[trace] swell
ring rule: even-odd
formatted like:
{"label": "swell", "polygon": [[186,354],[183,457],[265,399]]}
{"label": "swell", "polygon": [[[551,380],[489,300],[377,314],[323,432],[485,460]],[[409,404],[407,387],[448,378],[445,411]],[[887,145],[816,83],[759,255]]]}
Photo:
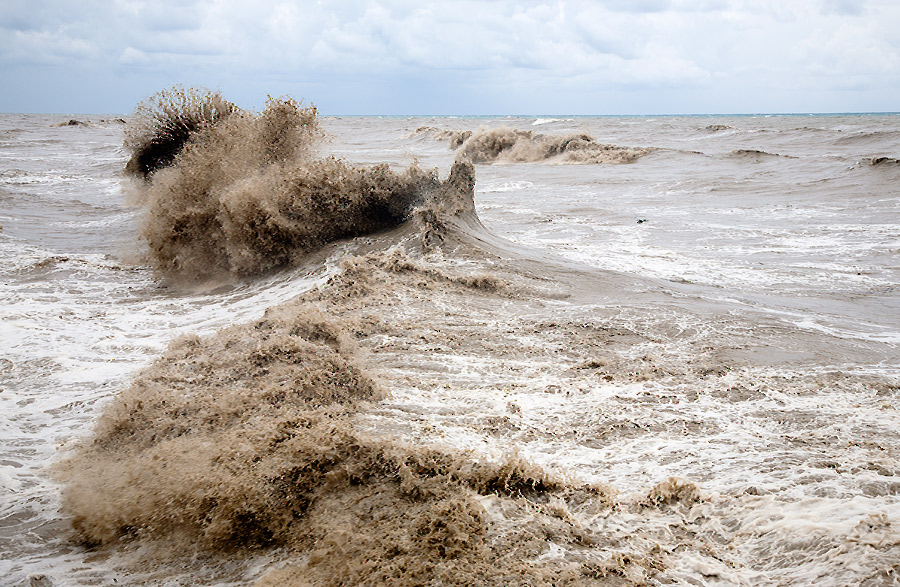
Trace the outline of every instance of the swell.
{"label": "swell", "polygon": [[728,156],[735,159],[740,159],[754,161],[761,161],[770,158],[787,158],[791,159],[796,157],[788,155],[783,155],[756,149],[738,149],[732,151]]}
{"label": "swell", "polygon": [[900,132],[893,130],[874,130],[870,131],[860,131],[838,137],[832,142],[836,145],[865,145],[870,144],[873,146],[895,143],[900,136]]}

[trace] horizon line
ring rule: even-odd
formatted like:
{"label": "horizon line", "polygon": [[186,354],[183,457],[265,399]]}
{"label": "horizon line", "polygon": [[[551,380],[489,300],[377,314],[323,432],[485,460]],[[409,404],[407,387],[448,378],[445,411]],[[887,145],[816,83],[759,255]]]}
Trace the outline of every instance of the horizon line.
{"label": "horizon line", "polygon": [[[598,118],[607,117],[614,118],[637,117],[739,117],[762,116],[842,116],[865,115],[899,115],[900,111],[845,111],[823,112],[734,112],[658,113],[600,114],[544,113],[528,113],[522,114],[504,113],[468,114],[454,113],[397,113],[393,114],[377,113],[360,114],[356,113],[326,113],[318,110],[319,117],[368,117],[397,118],[406,117],[411,118],[444,117],[467,118],[552,118],[577,117],[584,118],[591,117]],[[118,112],[48,112],[2,111],[0,115],[35,115],[58,116],[92,116],[125,117],[132,116],[133,112],[124,113]]]}

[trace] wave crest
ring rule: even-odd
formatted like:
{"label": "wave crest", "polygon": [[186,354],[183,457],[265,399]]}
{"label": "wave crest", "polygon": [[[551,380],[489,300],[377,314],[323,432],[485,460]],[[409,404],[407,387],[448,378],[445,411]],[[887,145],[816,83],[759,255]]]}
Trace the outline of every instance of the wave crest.
{"label": "wave crest", "polygon": [[236,105],[224,99],[220,94],[197,88],[174,87],[153,94],[138,105],[132,118],[125,128],[125,147],[132,153],[125,170],[131,173],[147,177],[160,168],[171,165],[186,143],[201,130],[239,111]]}
{"label": "wave crest", "polygon": [[[314,106],[305,107],[290,99],[271,99],[263,113],[256,114],[232,108],[217,95],[200,97],[177,94],[162,107],[152,102],[153,117],[139,117],[138,127],[131,130],[125,145],[132,149],[133,169],[148,169],[147,180],[136,187],[146,212],[142,233],[156,269],[165,275],[196,279],[223,273],[241,276],[258,274],[290,263],[334,240],[364,235],[401,224],[409,218],[415,207],[437,196],[455,198],[443,188],[435,171],[426,171],[413,164],[403,172],[393,172],[386,164],[361,169],[338,159],[317,157],[317,144],[321,138]],[[465,182],[458,184],[459,171],[451,174],[450,185],[473,191]]]}
{"label": "wave crest", "polygon": [[440,141],[447,140],[451,149],[458,149],[473,133],[469,130],[458,130],[442,129],[432,126],[421,126],[407,136],[410,138],[425,135],[433,139]]}
{"label": "wave crest", "polygon": [[458,151],[458,156],[470,160],[475,163],[507,163],[553,161],[565,163],[630,163],[652,152],[652,148],[623,147],[615,145],[598,143],[587,134],[578,134],[563,136],[546,135],[510,128],[504,127],[484,130],[473,134],[464,141]]}

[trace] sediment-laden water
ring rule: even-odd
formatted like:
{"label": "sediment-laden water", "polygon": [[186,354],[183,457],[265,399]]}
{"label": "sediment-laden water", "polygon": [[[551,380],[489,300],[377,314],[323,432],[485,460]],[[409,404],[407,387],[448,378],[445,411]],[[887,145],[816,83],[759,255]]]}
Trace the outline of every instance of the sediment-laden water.
{"label": "sediment-laden water", "polygon": [[292,100],[274,100],[260,113],[246,112],[220,98],[184,97],[201,105],[201,124],[169,127],[148,102],[131,118],[0,115],[0,342],[0,573],[10,585],[27,585],[43,576],[54,585],[134,584],[229,585],[893,585],[900,582],[900,442],[897,404],[900,391],[900,119],[896,115],[510,118],[323,117]]}

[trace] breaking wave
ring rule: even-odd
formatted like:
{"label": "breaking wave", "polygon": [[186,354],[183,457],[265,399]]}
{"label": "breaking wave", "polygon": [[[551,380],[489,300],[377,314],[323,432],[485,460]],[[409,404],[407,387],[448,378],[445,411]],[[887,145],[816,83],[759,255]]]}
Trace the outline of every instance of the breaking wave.
{"label": "breaking wave", "polygon": [[176,87],[153,94],[139,104],[125,130],[125,146],[132,154],[126,166],[127,172],[147,177],[159,169],[172,164],[185,145],[201,131],[214,125],[221,120],[240,111],[236,105],[224,99],[219,92],[213,93],[201,89]]}
{"label": "breaking wave", "polygon": [[710,124],[703,128],[710,132],[717,132],[729,130],[735,130],[735,127],[729,125],[721,124]]}
{"label": "breaking wave", "polygon": [[561,136],[539,134],[532,131],[503,127],[474,131],[441,129],[430,126],[424,126],[416,129],[410,136],[426,135],[437,140],[448,141],[450,148],[457,151],[457,159],[468,160],[477,164],[547,162],[578,164],[621,163],[630,163],[652,152],[652,148],[627,147],[599,143],[586,133]]}
{"label": "breaking wave", "polygon": [[410,138],[420,136],[427,136],[435,140],[442,141],[448,141],[450,148],[455,150],[461,146],[473,133],[469,130],[456,130],[442,129],[432,126],[421,126],[407,136]]}
{"label": "breaking wave", "polygon": [[564,163],[631,163],[653,151],[649,148],[624,147],[598,143],[591,136],[584,134],[561,136],[544,135],[510,128],[499,128],[480,131],[469,136],[458,150],[458,156],[476,163],[507,163],[552,161]]}
{"label": "breaking wave", "polygon": [[[143,234],[157,269],[164,276],[255,275],[290,263],[315,263],[314,251],[337,239],[399,227],[359,245],[320,286],[248,323],[232,325],[208,336],[182,336],[106,405],[89,436],[69,448],[55,470],[77,542],[127,570],[133,583],[307,585],[639,585],[714,580],[768,584],[803,581],[845,567],[882,570],[872,581],[894,577],[899,541],[887,515],[873,515],[836,533],[795,532],[795,519],[845,507],[823,473],[858,465],[842,460],[856,445],[823,456],[819,443],[842,444],[848,433],[808,407],[808,400],[829,386],[846,403],[890,401],[898,388],[842,374],[780,374],[776,366],[793,360],[782,348],[819,348],[777,322],[756,321],[667,306],[667,295],[632,275],[581,273],[575,267],[542,263],[482,229],[474,211],[474,162],[630,162],[651,150],[600,145],[587,135],[551,137],[513,129],[445,131],[425,126],[415,132],[457,143],[458,157],[446,179],[413,165],[399,173],[384,165],[364,168],[318,154],[319,131],[315,109],[288,99],[270,100],[263,113],[244,112],[217,95],[179,91],[160,94],[140,109],[126,136],[138,198],[145,211]],[[594,477],[588,484],[537,465],[541,448],[562,440],[608,460],[635,459],[649,483],[621,484],[627,495],[616,494]],[[719,492],[703,492],[692,480],[679,478],[636,455],[665,450],[664,458],[693,462],[719,453],[693,449],[716,443],[740,467]],[[764,463],[739,460],[757,427],[735,435],[731,422],[755,419],[768,430],[792,426]],[[886,458],[865,463],[873,472],[859,496],[896,496],[897,464]],[[797,500],[778,482],[803,456],[804,483],[819,483],[815,502]],[[468,451],[457,430],[494,436],[506,454]],[[75,261],[57,255],[26,269],[40,272]],[[598,300],[620,288],[637,310]],[[590,306],[586,311],[554,310],[565,297]],[[498,183],[494,191],[523,189],[524,181]],[[734,158],[775,156],[759,151],[738,151]],[[623,442],[646,448],[616,455]],[[711,418],[710,405],[735,407]],[[541,463],[580,470],[552,457]],[[610,469],[590,468],[604,481]],[[753,362],[772,361],[773,368],[755,368]]]}
{"label": "breaking wave", "polygon": [[[560,478],[515,455],[488,462],[462,450],[419,447],[362,431],[355,420],[388,393],[370,373],[354,340],[377,329],[377,322],[341,317],[340,309],[373,302],[408,280],[418,286],[504,295],[505,281],[487,273],[454,273],[407,254],[401,246],[343,260],[340,272],[321,287],[295,301],[268,309],[260,320],[226,328],[208,337],[184,336],[172,342],[168,350],[107,405],[89,438],[72,448],[56,470],[78,543],[97,549],[131,547],[154,570],[201,551],[227,557],[235,553],[286,548],[304,555],[259,578],[257,585],[358,584],[508,585],[527,575],[540,584],[588,585],[603,577],[646,577],[652,563],[590,551],[597,539],[571,516],[571,511],[601,512],[614,505],[608,489]],[[144,232],[158,269],[167,275],[252,274],[287,263],[335,238],[364,234],[412,219],[423,252],[443,245],[451,219],[474,214],[474,174],[470,162],[457,162],[444,182],[414,166],[399,175],[383,165],[365,169],[315,154],[315,112],[289,99],[272,100],[261,115],[226,107],[205,110],[196,125],[152,122],[157,134],[132,130],[128,140],[136,162],[129,167],[143,178],[137,187],[147,214]],[[567,556],[541,557],[553,539],[578,546]]]}
{"label": "breaking wave", "polygon": [[[489,276],[453,275],[394,250],[351,259],[329,284],[297,301],[269,309],[260,320],[227,328],[209,337],[182,336],[107,406],[89,439],[73,450],[56,471],[65,484],[64,507],[71,514],[78,541],[95,548],[139,546],[137,556],[152,559],[151,568],[198,550],[231,557],[236,553],[283,547],[305,555],[263,575],[256,585],[357,584],[508,585],[526,576],[538,584],[588,585],[605,576],[639,583],[656,564],[639,556],[612,556],[597,547],[598,538],[574,519],[571,512],[601,513],[615,506],[611,492],[604,487],[559,478],[513,454],[489,463],[468,452],[415,446],[361,432],[354,419],[387,392],[367,372],[352,334],[378,327],[330,317],[319,306],[352,301],[400,286],[405,278],[466,290],[495,291],[503,285]],[[697,498],[686,485],[658,487],[646,499],[646,508]],[[541,556],[554,541],[574,546],[566,556]]]}
{"label": "breaking wave", "polygon": [[[125,142],[133,154],[126,169],[146,179],[135,187],[146,212],[142,233],[157,271],[165,275],[196,279],[223,273],[241,276],[253,275],[290,264],[326,244],[339,239],[363,235],[399,225],[408,219],[415,208],[447,194],[435,171],[425,171],[414,164],[402,172],[395,172],[384,164],[361,169],[339,159],[318,157],[316,147],[321,138],[315,108],[287,99],[271,99],[263,113],[241,111],[217,94],[197,94],[176,90],[173,97],[163,92],[140,107]],[[472,171],[463,165],[457,169],[457,175]]]}
{"label": "breaking wave", "polygon": [[558,122],[573,122],[575,119],[567,118],[563,119],[561,118],[537,118],[532,122],[532,126],[538,126],[546,124],[550,124]]}

